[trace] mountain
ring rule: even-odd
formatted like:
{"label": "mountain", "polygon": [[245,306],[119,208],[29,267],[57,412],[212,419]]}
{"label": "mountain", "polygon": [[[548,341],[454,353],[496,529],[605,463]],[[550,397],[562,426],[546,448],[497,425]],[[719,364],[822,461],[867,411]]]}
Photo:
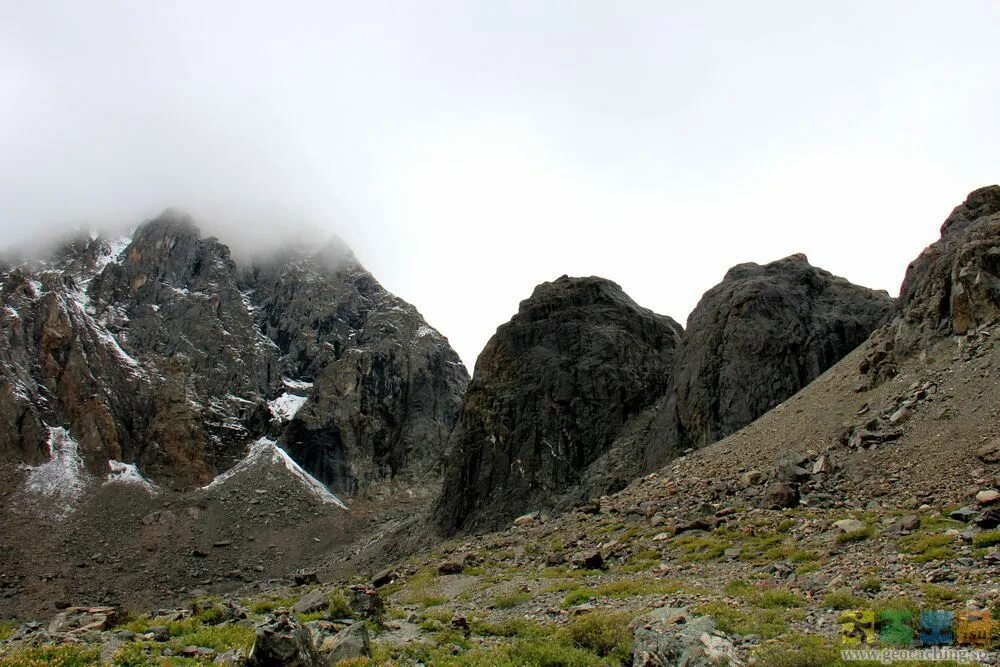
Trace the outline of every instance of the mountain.
{"label": "mountain", "polygon": [[444,530],[496,525],[532,507],[551,502],[556,496],[579,482],[582,472],[610,446],[628,420],[639,413],[668,388],[675,349],[680,342],[681,327],[671,319],[640,307],[613,282],[599,278],[562,278],[537,286],[529,298],[521,302],[517,315],[498,329],[481,353],[457,423],[449,442],[444,485],[439,506],[439,519]]}
{"label": "mountain", "polygon": [[802,254],[764,265],[742,264],[731,269],[720,284],[707,291],[689,318],[688,330],[635,304],[616,285],[598,278],[564,278],[540,285],[510,322],[500,327],[480,356],[456,429],[451,434],[444,487],[437,511],[439,524],[447,532],[495,527],[519,513],[552,507],[563,508],[620,488],[644,473],[654,471],[689,448],[708,445],[748,424],[808,384],[861,343],[888,318],[893,303],[888,294],[860,287],[811,265]]}
{"label": "mountain", "polygon": [[85,474],[101,479],[119,465],[131,465],[156,485],[184,491],[203,486],[244,458],[251,444],[264,436],[276,440],[307,472],[345,498],[365,492],[384,480],[420,480],[437,467],[469,377],[447,340],[425,322],[415,308],[386,291],[339,240],[310,251],[289,249],[237,265],[226,246],[214,238],[204,238],[188,215],[170,210],[121,239],[80,236],[54,249],[46,258],[8,264],[0,278],[2,340],[0,344],[0,462],[39,466],[58,456],[58,442],[72,439]]}

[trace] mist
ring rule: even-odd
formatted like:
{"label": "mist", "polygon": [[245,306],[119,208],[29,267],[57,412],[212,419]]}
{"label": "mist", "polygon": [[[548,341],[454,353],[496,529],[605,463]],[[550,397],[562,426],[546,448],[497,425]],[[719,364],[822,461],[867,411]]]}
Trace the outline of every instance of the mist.
{"label": "mist", "polygon": [[793,2],[712,4],[623,2],[373,3],[50,2],[5,3],[0,24],[0,245],[11,248],[75,228],[120,229],[138,224],[172,205],[192,214],[203,228],[244,256],[290,242],[317,244],[339,235],[382,284],[416,306],[452,343],[470,368],[488,338],[538,282],[566,274],[611,277],[641,304],[684,321],[699,297],[734,264],[806,253],[813,263],[862,284],[896,293],[907,263],[936,238],[940,222],[970,190],[996,181],[999,47],[993,34],[1000,12],[993,2],[885,2],[825,7]]}

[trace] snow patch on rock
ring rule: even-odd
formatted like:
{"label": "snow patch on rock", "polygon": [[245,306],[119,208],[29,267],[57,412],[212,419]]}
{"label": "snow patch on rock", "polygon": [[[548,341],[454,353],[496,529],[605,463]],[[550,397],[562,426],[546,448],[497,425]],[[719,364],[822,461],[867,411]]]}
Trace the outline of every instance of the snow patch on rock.
{"label": "snow patch on rock", "polygon": [[282,449],[275,441],[268,438],[263,437],[252,443],[248,453],[243,459],[230,469],[218,476],[209,484],[200,490],[206,491],[216,488],[242,473],[250,472],[256,466],[263,464],[281,465],[314,497],[322,502],[336,505],[344,509],[348,509],[347,505],[334,494],[321,482],[309,474]]}
{"label": "snow patch on rock", "polygon": [[135,486],[153,495],[157,494],[158,490],[157,486],[142,476],[137,467],[133,464],[129,464],[115,460],[108,460],[110,471],[103,485],[120,484]]}
{"label": "snow patch on rock", "polygon": [[309,397],[295,395],[287,392],[277,398],[267,402],[268,406],[274,418],[279,421],[290,421],[305,403]]}
{"label": "snow patch on rock", "polygon": [[75,508],[76,503],[86,490],[89,485],[78,444],[63,427],[50,427],[48,443],[50,461],[35,467],[29,467],[24,489],[25,493],[33,496],[46,498],[52,500],[51,514],[56,518],[61,519],[70,515]]}

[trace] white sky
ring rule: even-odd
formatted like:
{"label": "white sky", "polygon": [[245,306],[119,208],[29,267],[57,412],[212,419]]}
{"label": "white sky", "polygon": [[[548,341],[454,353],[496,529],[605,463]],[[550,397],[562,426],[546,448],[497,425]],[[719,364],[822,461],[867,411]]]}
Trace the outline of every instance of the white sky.
{"label": "white sky", "polygon": [[9,246],[53,225],[137,223],[171,204],[189,210],[231,242],[278,240],[315,226],[342,235],[383,285],[415,304],[471,365],[485,342],[537,283],[563,275],[601,275],[618,281],[636,301],[683,323],[701,294],[738,261],[768,261],[802,250],[815,264],[863,284],[896,292],[907,263],[937,236],[938,225],[971,189],[998,181],[1000,85],[1000,5],[995,2],[522,2],[60,2],[0,0],[0,232]]}

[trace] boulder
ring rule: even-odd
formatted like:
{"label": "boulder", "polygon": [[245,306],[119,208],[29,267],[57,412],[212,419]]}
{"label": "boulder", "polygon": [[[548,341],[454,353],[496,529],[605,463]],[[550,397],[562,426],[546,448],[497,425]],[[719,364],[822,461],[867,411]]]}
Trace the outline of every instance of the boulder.
{"label": "boulder", "polygon": [[598,550],[590,550],[576,553],[571,557],[571,561],[574,566],[580,569],[593,570],[601,570],[605,568],[605,563],[602,553]]}
{"label": "boulder", "polygon": [[767,509],[771,509],[776,510],[796,507],[799,502],[799,492],[796,486],[787,482],[777,482],[768,486],[764,494],[762,501],[762,506]]}
{"label": "boulder", "polygon": [[976,455],[982,462],[996,464],[1000,463],[1000,437],[985,444],[977,449]]}
{"label": "boulder", "polygon": [[694,616],[684,608],[661,607],[633,621],[632,660],[633,667],[663,667],[682,664],[687,667],[740,667],[744,664],[731,641],[721,633],[717,633],[712,619],[706,616]]}
{"label": "boulder", "polygon": [[107,630],[114,626],[118,618],[118,611],[112,607],[70,607],[55,616],[49,625],[48,632],[52,634],[67,633],[76,634],[91,631],[98,631]]}
{"label": "boulder", "polygon": [[328,595],[322,590],[317,588],[311,591],[299,599],[292,607],[292,612],[305,614],[322,611],[328,608],[330,603]]}
{"label": "boulder", "polygon": [[353,585],[349,589],[349,605],[352,611],[362,617],[379,619],[384,611],[384,602],[375,588],[364,584]]}
{"label": "boulder", "polygon": [[360,622],[352,624],[324,642],[322,649],[326,666],[335,667],[339,661],[355,658],[371,657],[371,647],[369,634],[365,624]]}
{"label": "boulder", "polygon": [[442,575],[447,575],[460,574],[464,569],[464,564],[456,560],[448,560],[439,564],[438,569],[438,573]]}
{"label": "boulder", "polygon": [[321,660],[313,644],[312,637],[309,631],[292,618],[285,614],[279,614],[268,617],[256,627],[255,640],[246,664],[249,667],[318,667],[325,664]]}
{"label": "boulder", "polygon": [[388,568],[377,573],[372,579],[372,584],[375,588],[379,588],[389,584],[399,578],[399,575],[394,569]]}

